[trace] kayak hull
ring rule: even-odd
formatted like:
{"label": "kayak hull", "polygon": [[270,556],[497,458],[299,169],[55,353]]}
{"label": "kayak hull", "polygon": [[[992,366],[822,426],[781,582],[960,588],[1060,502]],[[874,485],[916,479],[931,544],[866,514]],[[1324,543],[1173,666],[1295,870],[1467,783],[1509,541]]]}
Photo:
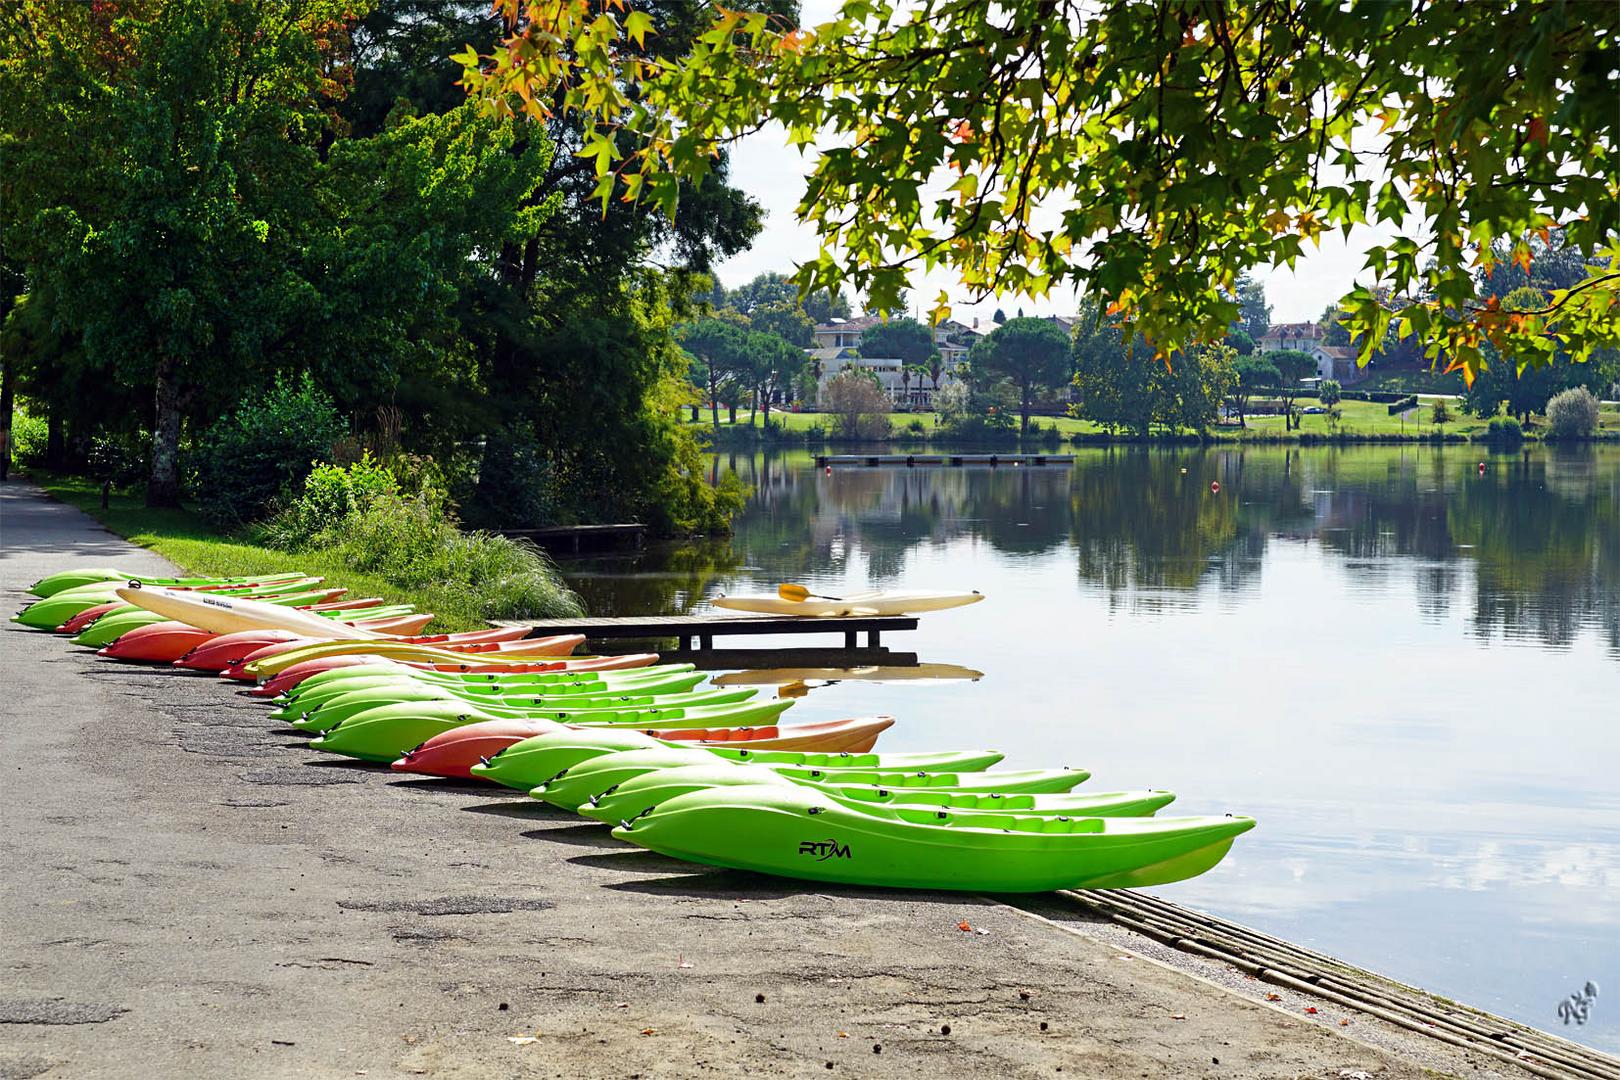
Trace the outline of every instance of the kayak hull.
{"label": "kayak hull", "polygon": [[[406,751],[451,728],[500,717],[466,703],[423,702],[380,706],[355,715],[318,735],[310,744],[311,748],[375,762],[391,763]],[[789,700],[692,708],[642,707],[612,710],[537,709],[526,716],[570,724],[633,728],[691,726],[712,727],[729,721],[739,725],[756,722],[759,718],[774,718],[792,704]]]}
{"label": "kayak hull", "polygon": [[[1045,816],[1151,816],[1175,800],[1174,792],[1153,790],[1073,794],[1025,794],[895,791],[866,785],[821,785],[829,797],[858,809],[893,807],[936,813],[943,810],[960,815],[993,813]],[[633,820],[682,795],[715,787],[766,782],[793,783],[767,769],[740,770],[723,766],[696,764],[675,768],[654,770],[624,781],[577,806],[578,814],[612,824]]]}
{"label": "kayak hull", "polygon": [[[657,767],[677,767],[695,762],[712,764],[715,759],[736,764],[760,763],[783,766],[867,770],[887,766],[924,773],[943,770],[970,772],[985,769],[1003,759],[996,751],[969,752],[907,753],[893,755],[816,753],[741,749],[733,744],[703,747],[708,756],[687,753],[687,746],[662,742],[645,732],[612,728],[558,731],[522,741],[472,770],[474,775],[520,790],[529,790],[570,770],[589,770],[592,760],[629,751],[663,751],[657,755],[645,755],[634,759],[642,772]],[[613,781],[606,781],[582,794],[581,799],[605,790]]]}
{"label": "kayak hull", "polygon": [[281,605],[248,599],[161,588],[135,586],[116,589],[117,595],[124,601],[204,630],[224,634],[242,630],[269,629],[287,630],[317,638],[341,638],[370,639],[381,638],[380,634],[318,615]]}
{"label": "kayak hull", "polygon": [[[795,762],[792,754],[760,755],[752,762],[735,763],[720,772],[739,779],[754,777],[817,785],[853,785],[905,790],[905,785],[963,793],[1033,793],[1066,791],[1089,777],[1083,770],[961,773],[923,770],[903,773],[866,767],[827,764],[824,755],[806,755],[803,761]],[[575,810],[588,801],[646,773],[688,766],[692,759],[678,750],[650,749],[609,754],[576,764],[530,790],[531,796],[565,809]],[[774,760],[770,765],[757,763],[762,757]]]}
{"label": "kayak hull", "polygon": [[762,783],[696,791],[674,798],[633,822],[616,827],[612,835],[663,854],[702,864],[806,880],[860,886],[1004,892],[1038,892],[1058,889],[1139,887],[1169,883],[1202,874],[1220,862],[1237,836],[1254,826],[1250,818],[1078,818],[1066,820],[1018,815],[977,815],[965,821],[948,811],[929,824],[852,809],[823,794],[797,786]]}
{"label": "kayak hull", "polygon": [[[878,734],[893,723],[893,718],[885,716],[777,727],[673,730],[653,730],[652,737],[678,746],[711,749],[800,750],[865,752],[876,742]],[[558,730],[561,726],[551,721],[527,719],[498,719],[464,726],[436,735],[391,764],[396,771],[472,779],[472,767],[524,739]],[[843,745],[858,740],[862,746]]]}

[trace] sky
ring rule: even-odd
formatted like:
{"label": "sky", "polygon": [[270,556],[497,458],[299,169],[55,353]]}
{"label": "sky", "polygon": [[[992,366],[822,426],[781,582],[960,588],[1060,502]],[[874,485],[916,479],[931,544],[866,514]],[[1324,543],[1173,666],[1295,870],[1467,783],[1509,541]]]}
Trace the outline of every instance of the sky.
{"label": "sky", "polygon": [[[764,228],[749,250],[717,264],[716,270],[721,283],[731,289],[765,272],[791,273],[796,264],[814,256],[819,249],[814,230],[797,222],[794,211],[805,190],[804,178],[813,161],[788,145],[783,129],[772,127],[742,140],[733,147],[731,182],[755,198],[765,209]],[[1330,305],[1350,291],[1363,265],[1362,253],[1372,244],[1388,239],[1389,233],[1358,226],[1347,240],[1341,232],[1323,233],[1319,249],[1307,245],[1294,270],[1257,268],[1253,275],[1264,284],[1274,323],[1316,321]],[[1028,315],[1072,314],[1076,306],[1073,293],[1054,294],[1042,300],[1006,297],[969,305],[968,294],[947,270],[930,274],[913,276],[911,293],[913,306],[926,308],[942,288],[951,296],[954,319],[971,326],[975,316],[987,324],[998,306],[1010,317],[1020,308]],[[802,22],[811,26],[832,16],[837,0],[802,0]],[[851,298],[857,312],[862,308],[859,298]]]}

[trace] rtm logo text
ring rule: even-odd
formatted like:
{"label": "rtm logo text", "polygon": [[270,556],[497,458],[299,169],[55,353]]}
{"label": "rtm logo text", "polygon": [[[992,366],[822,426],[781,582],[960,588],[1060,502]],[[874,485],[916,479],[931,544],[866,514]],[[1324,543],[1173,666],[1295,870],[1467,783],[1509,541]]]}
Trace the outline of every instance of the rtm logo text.
{"label": "rtm logo text", "polygon": [[817,856],[816,862],[826,861],[831,858],[851,858],[851,852],[849,846],[839,844],[836,840],[828,839],[819,841],[801,841],[798,850],[798,854]]}

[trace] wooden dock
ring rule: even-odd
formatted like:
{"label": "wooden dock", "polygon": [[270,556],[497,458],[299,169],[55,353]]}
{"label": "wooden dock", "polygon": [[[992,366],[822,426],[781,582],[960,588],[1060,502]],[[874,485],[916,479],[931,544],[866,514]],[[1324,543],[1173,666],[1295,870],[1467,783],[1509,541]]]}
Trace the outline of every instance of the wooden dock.
{"label": "wooden dock", "polygon": [[950,453],[946,454],[867,454],[817,455],[815,460],[818,467],[848,466],[872,467],[895,466],[907,467],[940,466],[950,467],[977,466],[999,467],[1069,465],[1075,461],[1074,454],[1040,454]]}
{"label": "wooden dock", "polygon": [[858,634],[866,634],[866,649],[880,649],[880,635],[885,631],[915,630],[919,624],[917,616],[847,616],[817,617],[742,614],[721,616],[702,615],[627,617],[500,621],[497,625],[527,627],[530,636],[580,634],[591,640],[676,638],[682,651],[690,651],[695,641],[700,649],[712,649],[715,637],[739,635],[815,634],[842,633],[846,650],[858,648]]}
{"label": "wooden dock", "polygon": [[513,539],[527,540],[550,551],[567,551],[576,555],[584,550],[626,546],[639,547],[645,543],[646,526],[638,523],[558,526],[494,530],[499,535]]}

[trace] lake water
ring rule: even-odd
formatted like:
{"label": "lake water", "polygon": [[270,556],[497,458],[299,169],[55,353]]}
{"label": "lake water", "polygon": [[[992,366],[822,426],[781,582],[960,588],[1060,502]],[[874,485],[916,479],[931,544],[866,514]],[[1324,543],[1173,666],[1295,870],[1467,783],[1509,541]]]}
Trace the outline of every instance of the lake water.
{"label": "lake water", "polygon": [[[1213,873],[1156,892],[1607,1050],[1620,1050],[1620,448],[1532,449],[1506,456],[1459,448],[1085,450],[1071,469],[816,468],[807,453],[718,455],[712,469],[737,471],[756,492],[731,539],[564,565],[593,612],[631,614],[701,611],[705,597],[799,581],[824,594],[874,587],[983,590],[983,604],[926,617],[919,632],[889,635],[886,646],[983,672],[977,681],[845,682],[816,686],[793,708],[789,721],[889,712],[900,718],[879,749],[999,747],[1012,768],[1066,764],[1091,769],[1090,790],[1164,786],[1181,795],[1168,813],[1250,813],[1260,821]],[[1603,988],[1585,1028],[1560,1025],[1556,1005],[1591,979]],[[782,645],[834,639],[773,638]]]}

